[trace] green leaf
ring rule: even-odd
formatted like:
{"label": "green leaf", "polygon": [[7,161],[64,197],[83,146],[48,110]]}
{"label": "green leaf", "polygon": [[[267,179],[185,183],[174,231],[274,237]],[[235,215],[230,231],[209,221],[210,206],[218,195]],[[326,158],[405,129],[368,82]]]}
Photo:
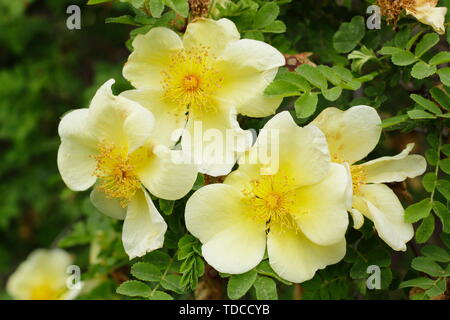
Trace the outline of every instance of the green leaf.
{"label": "green leaf", "polygon": [[150,300],[174,300],[172,299],[174,298],[167,293],[162,291],[158,291],[158,290],[154,292],[147,298]]}
{"label": "green leaf", "polygon": [[445,205],[438,201],[434,201],[433,204],[433,210],[435,213],[440,219],[442,223],[443,227],[443,232],[448,233],[450,233],[450,212],[448,208]]}
{"label": "green leaf", "polygon": [[408,50],[410,50],[418,38],[422,35],[423,31],[420,31],[411,38],[409,40],[406,45],[405,49]]}
{"label": "green leaf", "polygon": [[258,31],[248,31],[250,32],[245,32],[244,37],[244,38],[249,39],[257,40],[260,41],[264,41],[264,36],[262,32]]}
{"label": "green leaf", "polygon": [[140,281],[134,280],[131,280],[124,282],[118,287],[116,291],[118,294],[135,297],[146,297],[150,296],[151,290],[149,286],[148,286],[144,283]]}
{"label": "green leaf", "polygon": [[185,18],[188,16],[189,10],[189,5],[187,0],[164,0],[166,5],[176,12],[176,13]]}
{"label": "green leaf", "polygon": [[399,288],[414,287],[422,288],[423,289],[427,289],[433,286],[434,284],[434,280],[430,279],[431,278],[420,277],[418,278],[417,278],[405,281],[401,283],[400,282]]}
{"label": "green leaf", "polygon": [[420,57],[429,50],[436,45],[439,41],[439,35],[433,32],[434,33],[429,33],[423,36],[421,40],[417,43],[415,50],[415,56]]}
{"label": "green leaf", "polygon": [[159,206],[162,212],[166,215],[170,215],[173,213],[173,209],[175,204],[175,201],[162,199],[159,199]]}
{"label": "green leaf", "polygon": [[435,149],[429,148],[425,153],[425,157],[427,161],[430,165],[435,166],[437,163],[438,158],[437,157],[437,151]]}
{"label": "green leaf", "polygon": [[365,34],[365,19],[361,16],[356,16],[348,23],[342,23],[339,28],[337,32],[333,35],[333,45],[336,51],[340,53],[345,53],[349,52],[354,49],[357,45],[363,38]]}
{"label": "green leaf", "polygon": [[160,283],[163,288],[180,294],[184,292],[184,290],[180,284],[181,276],[173,274],[169,274],[164,277],[164,278]]}
{"label": "green leaf", "polygon": [[430,238],[434,231],[435,225],[435,220],[433,215],[429,214],[426,218],[423,219],[421,225],[417,228],[415,236],[416,242],[420,244],[420,243],[424,243]]}
{"label": "green leaf", "polygon": [[311,87],[308,81],[299,74],[295,72],[284,72],[284,73],[277,75],[277,80],[283,80],[289,82],[297,87],[298,90],[305,92],[306,91],[310,91]]}
{"label": "green leaf", "polygon": [[413,259],[411,266],[413,269],[422,272],[424,272],[432,276],[441,276],[443,272],[443,269],[435,262],[431,259],[426,257],[417,257]]}
{"label": "green leaf", "polygon": [[254,284],[257,299],[260,300],[277,300],[278,296],[276,284],[274,280],[270,278],[266,277],[258,276]]}
{"label": "green leaf", "polygon": [[435,56],[432,57],[428,63],[431,65],[437,65],[445,63],[450,62],[450,52],[446,51],[445,51],[437,53]]}
{"label": "green leaf", "polygon": [[443,91],[437,87],[435,87],[431,89],[430,92],[432,96],[436,101],[438,103],[445,109],[450,111],[450,98],[447,93]]}
{"label": "green leaf", "polygon": [[327,89],[327,80],[317,68],[307,64],[303,64],[296,69],[296,72],[299,74],[315,86],[321,89]]}
{"label": "green leaf", "polygon": [[450,248],[450,234],[441,233],[440,237],[442,241],[449,250]]}
{"label": "green leaf", "polygon": [[257,277],[257,273],[255,270],[251,270],[242,274],[232,275],[229,280],[227,286],[227,293],[229,298],[233,300],[239,299],[244,296],[253,285]]}
{"label": "green leaf", "polygon": [[271,33],[282,33],[286,32],[286,26],[284,22],[280,20],[276,20],[263,28],[264,29],[261,29],[262,32]]}
{"label": "green leaf", "polygon": [[149,0],[149,8],[152,16],[156,18],[160,18],[162,13],[164,9],[164,4],[163,0]]}
{"label": "green leaf", "polygon": [[410,97],[412,99],[418,104],[427,110],[435,114],[442,114],[442,112],[438,106],[433,102],[422,97],[422,96],[415,94],[411,94]]}
{"label": "green leaf", "polygon": [[427,245],[421,249],[421,253],[425,256],[428,257],[434,261],[447,263],[450,262],[450,254],[445,249],[435,245]]}
{"label": "green leaf", "polygon": [[435,119],[436,117],[436,116],[426,111],[417,109],[413,110],[407,111],[408,116],[412,119]]}
{"label": "green leaf", "polygon": [[403,52],[403,50],[401,48],[389,46],[385,46],[381,48],[382,49],[378,51],[379,54],[384,55],[391,55],[398,52]]}
{"label": "green leaf", "polygon": [[446,144],[446,145],[441,146],[441,152],[445,154],[446,156],[450,156],[450,144]]}
{"label": "green leaf", "polygon": [[[338,73],[334,69],[329,67],[329,66],[324,65],[320,65],[315,68],[326,78],[326,80],[330,81],[333,85],[338,86],[342,83],[342,80]],[[354,79],[353,78],[352,74],[350,72],[350,80]]]}
{"label": "green leaf", "polygon": [[277,97],[283,97],[299,95],[299,88],[294,84],[290,82],[283,80],[276,80],[274,81],[268,85],[264,92],[266,96]]}
{"label": "green leaf", "polygon": [[253,27],[259,29],[268,26],[274,22],[277,17],[279,13],[279,8],[276,2],[267,2],[259,9],[254,18],[254,20]]}
{"label": "green leaf", "polygon": [[450,200],[450,181],[441,179],[437,181],[437,188],[440,193],[448,200]]}
{"label": "green leaf", "polygon": [[405,211],[405,221],[409,223],[413,223],[418,221],[428,216],[431,210],[432,206],[431,202],[429,198],[426,198],[419,202],[409,206]]}
{"label": "green leaf", "polygon": [[417,59],[411,52],[404,50],[396,52],[393,55],[392,53],[391,59],[394,64],[398,66],[406,66],[411,64],[418,60]]}
{"label": "green leaf", "polygon": [[106,18],[105,21],[105,23],[114,23],[125,24],[129,25],[140,26],[140,24],[136,23],[133,17],[132,17],[128,15],[122,15],[124,16]]}
{"label": "green leaf", "polygon": [[425,174],[422,179],[422,184],[424,188],[427,192],[432,192],[435,186],[435,184],[437,180],[436,174],[434,172],[430,172],[426,174]]}
{"label": "green leaf", "polygon": [[445,85],[448,86],[450,86],[450,68],[448,67],[439,69],[438,70],[437,72],[440,77],[441,82]]}
{"label": "green leaf", "polygon": [[159,250],[156,250],[146,254],[143,259],[144,259],[144,262],[148,262],[157,267],[161,270],[165,269],[170,262],[171,258],[168,254],[163,251]]}
{"label": "green leaf", "polygon": [[295,107],[296,115],[299,118],[304,119],[302,118],[307,118],[312,115],[315,111],[317,106],[318,101],[318,97],[316,93],[306,92],[298,98],[295,103]]}
{"label": "green leaf", "polygon": [[292,283],[278,276],[274,270],[272,268],[268,260],[263,260],[259,265],[255,267],[255,269],[258,273],[262,275],[271,277],[287,285],[291,285]]}
{"label": "green leaf", "polygon": [[131,269],[131,274],[135,277],[140,280],[147,281],[158,281],[162,278],[162,274],[158,267],[149,263],[143,262],[138,262],[133,265]]}
{"label": "green leaf", "polygon": [[450,158],[446,158],[446,159],[441,160],[439,164],[440,169],[447,174],[450,174]]}
{"label": "green leaf", "polygon": [[445,278],[441,278],[437,280],[436,281],[433,287],[432,287],[425,292],[429,297],[434,297],[443,294],[446,289],[446,280]]}
{"label": "green leaf", "polygon": [[342,92],[342,88],[338,87],[332,87],[334,88],[326,89],[322,89],[322,93],[325,98],[326,99],[330,101],[334,101],[338,99],[341,96]]}
{"label": "green leaf", "polygon": [[428,77],[436,73],[436,66],[432,66],[422,61],[418,61],[413,67],[411,73],[412,76],[417,79],[423,79]]}
{"label": "green leaf", "polygon": [[352,90],[356,90],[360,88],[361,84],[361,82],[354,78],[353,75],[350,70],[347,69],[341,66],[333,66],[332,69],[341,80],[346,83],[340,84],[341,88]]}
{"label": "green leaf", "polygon": [[387,118],[382,120],[382,128],[388,128],[394,126],[396,126],[405,122],[409,119],[408,115],[402,114],[403,115],[398,115],[393,117]]}

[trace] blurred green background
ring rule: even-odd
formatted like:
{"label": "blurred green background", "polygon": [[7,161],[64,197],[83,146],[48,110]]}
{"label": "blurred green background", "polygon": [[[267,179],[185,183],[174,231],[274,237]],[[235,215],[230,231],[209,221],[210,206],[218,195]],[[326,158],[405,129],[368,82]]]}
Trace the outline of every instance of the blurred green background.
{"label": "blurred green background", "polygon": [[[33,248],[50,247],[86,211],[93,210],[86,193],[75,194],[65,187],[60,177],[56,164],[56,154],[60,142],[57,132],[58,123],[62,115],[69,110],[87,106],[97,87],[110,78],[116,78],[115,89],[124,90],[128,86],[121,76],[121,69],[129,53],[124,44],[131,27],[115,24],[105,25],[105,18],[130,9],[125,5],[87,7],[84,0],[0,0],[0,233],[0,288],[4,287],[7,277]],[[72,4],[81,6],[81,30],[69,30],[66,26],[66,8]]]}

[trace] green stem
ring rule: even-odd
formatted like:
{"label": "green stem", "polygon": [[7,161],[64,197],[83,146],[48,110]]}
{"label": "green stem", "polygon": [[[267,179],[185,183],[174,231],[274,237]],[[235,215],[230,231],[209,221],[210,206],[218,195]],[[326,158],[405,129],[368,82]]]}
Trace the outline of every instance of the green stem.
{"label": "green stem", "polygon": [[152,291],[150,296],[154,296],[153,295],[160,286],[161,282],[164,281],[164,280],[167,275],[170,268],[173,263],[174,260],[176,256],[178,251],[177,251],[170,260],[160,280],[157,285],[156,285]]}

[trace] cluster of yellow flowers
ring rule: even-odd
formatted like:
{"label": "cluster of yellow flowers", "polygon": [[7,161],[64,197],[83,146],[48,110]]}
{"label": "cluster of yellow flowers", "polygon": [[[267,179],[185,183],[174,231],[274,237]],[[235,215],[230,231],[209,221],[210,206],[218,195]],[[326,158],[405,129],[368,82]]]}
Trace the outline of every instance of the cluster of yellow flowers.
{"label": "cluster of yellow flowers", "polygon": [[[214,176],[227,175],[223,183],[206,185],[193,194],[186,204],[185,217],[187,229],[203,243],[202,252],[207,262],[220,272],[243,273],[255,267],[263,258],[267,247],[270,264],[281,277],[294,282],[309,280],[317,270],[341,260],[346,252],[345,235],[348,225],[347,211],[351,213],[356,229],[363,225],[363,216],[372,220],[381,238],[395,250],[406,250],[405,243],[413,237],[412,225],[404,222],[402,205],[391,189],[382,183],[399,181],[422,174],[427,166],[424,158],[418,155],[408,155],[413,146],[409,145],[401,154],[358,164],[377,145],[381,132],[380,119],[373,107],[357,106],[344,111],[328,107],[310,124],[302,128],[296,125],[288,111],[278,113],[267,123],[253,144],[251,132],[240,129],[236,114],[252,117],[264,117],[274,114],[282,99],[265,97],[263,92],[285,61],[283,55],[271,46],[261,41],[241,39],[236,27],[230,20],[198,19],[189,24],[182,38],[171,29],[159,27],[136,37],[133,43],[134,50],[124,67],[123,74],[135,88],[115,96],[111,90],[113,80],[108,81],[97,92],[88,109],[78,109],[66,115],[60,123],[59,132],[62,141],[58,155],[58,166],[64,181],[72,190],[81,191],[92,187],[91,200],[100,211],[114,218],[124,219],[122,239],[125,250],[130,258],[139,257],[163,246],[167,225],[153,203],[149,194],[168,200],[180,199],[190,191],[199,172]],[[232,131],[237,144],[225,143],[217,152],[216,140],[191,140],[196,123],[201,123],[201,134],[206,135],[208,130]],[[274,147],[279,151],[268,161],[262,162],[251,154]],[[268,131],[277,131],[279,139],[269,143],[265,137]],[[176,155],[182,158],[186,155],[194,155],[194,161],[174,161]],[[216,152],[233,162],[217,161]],[[277,162],[277,171],[267,172],[273,161]],[[237,160],[240,168],[230,172]],[[251,163],[241,159],[257,159]]]}
{"label": "cluster of yellow flowers", "polygon": [[[349,222],[347,211],[352,215],[355,229],[361,227],[364,216],[372,221],[380,237],[395,250],[406,250],[406,243],[413,237],[413,226],[404,221],[404,209],[393,191],[383,183],[400,181],[422,174],[427,166],[424,157],[410,154],[413,144],[395,157],[385,157],[359,164],[376,146],[381,134],[380,119],[375,109],[368,106],[356,106],[344,111],[328,107],[309,125],[300,128],[287,111],[280,112],[267,122],[255,142],[251,133],[240,128],[236,115],[264,117],[274,114],[282,100],[264,96],[263,91],[285,63],[283,55],[271,46],[261,41],[242,39],[235,25],[229,20],[198,19],[189,24],[183,37],[168,28],[157,27],[133,40],[134,50],[124,67],[123,74],[135,88],[117,96],[112,93],[113,80],[108,81],[97,91],[88,108],[75,110],[63,117],[59,126],[61,141],[57,162],[64,182],[75,192],[92,188],[91,199],[96,208],[110,217],[124,220],[122,238],[125,250],[131,259],[162,247],[167,226],[151,199],[150,194],[162,199],[173,200],[182,198],[191,190],[199,172],[214,176],[227,175],[223,183],[206,185],[192,195],[186,204],[185,219],[187,229],[203,243],[202,252],[206,261],[220,272],[235,274],[246,272],[256,266],[263,258],[267,249],[270,265],[283,278],[293,282],[301,282],[312,278],[317,270],[338,262],[344,257],[346,249],[345,235]],[[223,133],[231,131],[236,143],[226,143],[217,151],[214,140],[203,139],[199,142],[189,139],[199,121],[203,135],[213,129]],[[262,149],[275,149],[279,150],[270,161],[258,161],[256,154]],[[268,131],[277,131],[279,139],[268,142],[265,136]],[[194,161],[173,161],[178,157],[184,159],[186,154],[194,157]],[[217,162],[216,152],[232,162]],[[269,172],[274,160],[278,170]],[[241,159],[256,158],[251,164]],[[240,165],[237,170],[231,172],[236,162]]]}

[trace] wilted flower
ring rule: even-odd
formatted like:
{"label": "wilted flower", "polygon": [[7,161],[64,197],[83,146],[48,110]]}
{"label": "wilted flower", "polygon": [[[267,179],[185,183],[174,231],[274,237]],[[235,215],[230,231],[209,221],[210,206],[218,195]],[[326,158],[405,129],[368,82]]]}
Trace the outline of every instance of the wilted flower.
{"label": "wilted flower", "polygon": [[436,32],[440,34],[444,34],[445,32],[444,21],[445,23],[445,16],[447,12],[447,7],[436,7],[439,0],[415,0],[415,4],[411,7],[406,9],[407,14],[414,16],[420,22],[431,26]]}

